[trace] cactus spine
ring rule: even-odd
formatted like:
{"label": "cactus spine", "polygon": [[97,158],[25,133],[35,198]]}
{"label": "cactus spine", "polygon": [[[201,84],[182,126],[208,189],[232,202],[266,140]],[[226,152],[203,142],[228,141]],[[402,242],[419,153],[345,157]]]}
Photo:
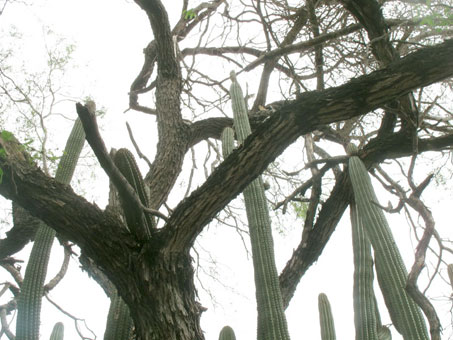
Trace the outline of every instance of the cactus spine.
{"label": "cactus spine", "polygon": [[[123,148],[117,151],[114,157],[114,162],[120,171],[134,189],[139,197],[141,202],[145,207],[149,206],[149,201],[145,189],[145,185],[138,166],[132,153],[128,150]],[[146,240],[151,238],[153,223],[152,219],[149,214],[144,214],[136,206],[131,204],[129,201],[122,199],[120,194],[120,199],[126,220],[128,226],[131,232],[135,234],[140,240]]]}
{"label": "cactus spine", "polygon": [[355,200],[357,207],[357,213],[362,220],[368,237],[373,247],[375,255],[376,269],[378,280],[380,286],[391,318],[395,327],[405,340],[425,340],[429,339],[424,319],[419,308],[415,303],[408,295],[405,290],[407,275],[407,271],[384,215],[380,208],[376,204],[378,201],[373,189],[368,173],[360,158],[355,155],[356,151],[353,147],[348,147],[348,153],[352,155],[349,160],[349,173],[353,188]]}
{"label": "cactus spine", "polygon": [[[254,270],[258,316],[258,340],[289,340],[289,336],[286,318],[284,312],[275,260],[270,220],[262,179],[259,177],[244,190],[244,197],[249,225]],[[247,112],[246,106],[241,88],[236,79],[234,72],[231,72],[232,83],[230,89],[230,93],[234,117],[234,125],[239,144],[242,143],[251,132]],[[226,139],[232,140],[232,136],[231,131],[224,134]]]}
{"label": "cactus spine", "polygon": [[336,338],[334,323],[333,317],[330,304],[328,298],[323,292],[318,295],[318,306],[320,323],[321,335],[321,340],[335,340]]}
{"label": "cactus spine", "polygon": [[116,292],[110,298],[111,302],[108,314],[105,334],[104,335],[104,340],[128,340],[132,339],[133,329],[133,321],[130,315],[128,307],[122,298]]}
{"label": "cactus spine", "polygon": [[59,322],[54,325],[50,338],[50,340],[63,340],[64,336],[64,327],[63,323]]}
{"label": "cactus spine", "polygon": [[219,340],[236,340],[236,337],[233,329],[229,326],[224,326],[221,331],[219,335]]}
{"label": "cactus spine", "polygon": [[[38,228],[28,264],[26,268],[24,279],[21,289],[21,293],[18,300],[18,311],[16,331],[16,340],[39,340],[39,334],[41,303],[43,294],[44,281],[47,273],[47,267],[51,249],[55,235],[55,231],[42,222]],[[85,141],[85,135],[81,121],[77,119],[70,134],[62,157],[55,175],[55,179],[60,182],[69,185],[72,176]]]}

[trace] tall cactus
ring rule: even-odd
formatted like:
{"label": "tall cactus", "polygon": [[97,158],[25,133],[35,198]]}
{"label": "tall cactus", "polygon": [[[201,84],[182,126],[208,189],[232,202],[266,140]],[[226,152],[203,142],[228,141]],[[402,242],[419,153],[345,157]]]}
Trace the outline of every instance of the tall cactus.
{"label": "tall cactus", "polygon": [[[258,316],[258,340],[289,340],[289,336],[286,318],[284,312],[275,260],[270,220],[262,179],[258,176],[244,191],[244,197],[249,225],[254,270]],[[251,132],[246,106],[241,88],[236,79],[235,72],[231,72],[232,83],[230,89],[234,119],[234,125],[239,144],[242,143]],[[225,140],[232,140],[231,131],[226,131],[224,135]],[[232,149],[231,142],[228,148]]]}
{"label": "tall cactus", "polygon": [[63,340],[64,336],[64,327],[63,323],[59,322],[58,322],[54,325],[50,338],[50,340]]}
{"label": "tall cactus", "polygon": [[369,175],[363,163],[357,155],[357,148],[352,145],[348,147],[348,152],[351,156],[349,160],[349,173],[353,188],[354,196],[357,206],[357,213],[362,220],[368,237],[374,249],[377,277],[391,318],[395,327],[405,340],[429,340],[426,324],[419,308],[406,292],[405,287],[408,274],[382,210],[377,205],[378,201],[373,189]]}
{"label": "tall cactus", "polygon": [[[42,222],[37,231],[33,247],[30,256],[29,262],[26,268],[24,279],[21,288],[21,293],[18,299],[18,311],[16,331],[16,340],[39,340],[40,313],[42,297],[44,292],[43,288],[51,249],[55,235],[55,231]],[[69,184],[85,141],[85,133],[81,122],[78,118],[75,122],[69,137],[62,157],[56,172],[55,179],[65,184]]]}
{"label": "tall cactus", "polygon": [[[115,164],[123,175],[134,189],[139,197],[141,202],[145,207],[149,206],[149,200],[145,189],[145,185],[138,166],[132,153],[128,150],[123,148],[118,150],[115,154],[114,159]],[[148,214],[144,214],[139,208],[129,201],[124,199],[120,196],[121,205],[123,209],[127,224],[131,232],[135,234],[140,240],[146,240],[151,238],[153,227],[153,222],[151,216]]]}
{"label": "tall cactus", "polygon": [[108,314],[105,334],[104,335],[104,340],[132,340],[133,331],[133,321],[130,315],[128,306],[127,306],[122,298],[116,292],[110,298],[111,302]]}
{"label": "tall cactus", "polygon": [[336,336],[333,317],[331,309],[330,303],[327,297],[323,292],[318,295],[318,304],[319,316],[321,335],[321,340],[335,340]]}
{"label": "tall cactus", "polygon": [[236,337],[233,329],[229,326],[224,326],[219,334],[219,340],[236,340]]}

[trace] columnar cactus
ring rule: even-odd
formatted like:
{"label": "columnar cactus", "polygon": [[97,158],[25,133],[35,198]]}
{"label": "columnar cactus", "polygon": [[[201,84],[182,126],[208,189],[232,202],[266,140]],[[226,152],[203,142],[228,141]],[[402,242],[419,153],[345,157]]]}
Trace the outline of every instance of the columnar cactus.
{"label": "columnar cactus", "polygon": [[318,305],[320,325],[321,335],[321,340],[335,340],[336,338],[334,323],[333,317],[330,304],[328,298],[323,292],[318,295]]}
{"label": "columnar cactus", "polygon": [[[39,228],[38,228],[28,264],[26,268],[24,279],[21,289],[21,293],[18,300],[18,311],[16,331],[16,340],[38,340],[39,334],[41,302],[44,291],[43,290],[51,248],[55,237],[55,231],[42,222]],[[85,134],[81,122],[78,118],[74,124],[58,168],[56,172],[55,179],[65,184],[69,184],[85,141]]]}
{"label": "columnar cactus", "polygon": [[[146,207],[149,205],[149,200],[145,190],[145,185],[138,166],[132,153],[128,150],[123,148],[118,150],[115,154],[114,159],[115,164],[123,175],[134,189],[139,197],[142,204]],[[143,214],[139,208],[127,200],[122,199],[121,194],[120,196],[121,205],[123,209],[127,224],[131,232],[136,235],[139,239],[144,240],[150,239],[152,234],[153,224],[152,217],[148,214]]]}
{"label": "columnar cactus", "polygon": [[[259,177],[244,190],[244,197],[249,225],[254,270],[258,316],[258,340],[288,340],[289,336],[286,318],[284,312],[274,254],[273,243],[269,213],[266,201],[262,179]],[[247,112],[246,106],[241,88],[236,79],[234,72],[231,75],[232,83],[230,89],[230,93],[234,116],[234,125],[238,142],[242,143],[251,132]],[[232,135],[231,131],[225,133],[225,138],[231,140]],[[229,148],[232,149],[231,142]]]}
{"label": "columnar cactus", "polygon": [[229,326],[224,326],[221,331],[219,335],[219,340],[236,340],[236,337],[233,329]]}
{"label": "columnar cactus", "polygon": [[349,160],[349,173],[354,193],[354,198],[357,205],[357,213],[362,220],[367,235],[374,249],[377,277],[391,318],[395,327],[405,340],[425,340],[429,339],[425,321],[419,308],[406,292],[405,287],[408,274],[382,210],[377,205],[378,201],[373,189],[369,175],[363,163],[357,155],[357,149],[351,146],[347,150],[351,156]]}
{"label": "columnar cactus", "polygon": [[132,340],[133,331],[133,321],[130,315],[128,307],[121,297],[116,293],[110,297],[111,301],[107,319],[106,330],[104,334],[104,340]]}
{"label": "columnar cactus", "polygon": [[63,323],[59,322],[54,325],[50,338],[50,340],[63,340],[64,336],[64,327]]}
{"label": "columnar cactus", "polygon": [[357,209],[355,203],[350,204],[350,213],[352,229],[352,238],[354,262],[353,296],[354,312],[354,319],[356,334],[356,340],[378,340],[378,331],[380,320],[377,320],[378,313],[373,286],[374,275],[373,270],[373,261],[371,253],[371,245],[366,235],[362,222],[357,213]]}

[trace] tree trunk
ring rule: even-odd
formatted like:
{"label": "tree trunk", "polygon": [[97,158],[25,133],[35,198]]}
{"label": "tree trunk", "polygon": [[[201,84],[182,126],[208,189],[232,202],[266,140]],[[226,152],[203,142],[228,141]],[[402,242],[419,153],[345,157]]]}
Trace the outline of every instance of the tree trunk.
{"label": "tree trunk", "polygon": [[200,324],[200,318],[203,308],[196,300],[196,289],[194,283],[194,272],[191,258],[188,251],[184,253],[177,253],[169,251],[163,251],[158,254],[150,254],[145,252],[142,259],[134,270],[137,284],[138,289],[134,291],[128,287],[121,289],[120,293],[128,304],[135,322],[137,339],[144,340],[158,339],[183,340],[204,339]]}

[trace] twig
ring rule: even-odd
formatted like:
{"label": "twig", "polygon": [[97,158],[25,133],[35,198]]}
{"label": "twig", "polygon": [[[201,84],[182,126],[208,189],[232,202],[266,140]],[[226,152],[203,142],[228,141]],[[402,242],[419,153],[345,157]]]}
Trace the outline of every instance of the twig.
{"label": "twig", "polygon": [[6,308],[1,308],[0,311],[0,318],[2,327],[1,329],[1,333],[3,333],[11,340],[15,340],[15,338],[14,334],[10,331],[8,322],[6,316]]}
{"label": "twig", "polygon": [[311,161],[305,165],[305,168],[312,168],[316,166],[318,164],[324,163],[328,164],[335,165],[339,163],[346,163],[348,160],[349,156],[335,156],[330,158],[316,159],[312,161]]}
{"label": "twig", "polygon": [[20,262],[24,262],[22,261],[18,261],[12,258],[7,258],[4,260],[8,259],[12,259],[15,261],[13,262],[6,261],[2,260],[0,263],[0,267],[1,266],[10,273],[10,274],[14,279],[20,287],[23,281],[23,278],[20,272],[20,269],[16,267],[12,264],[10,263]]}
{"label": "twig", "polygon": [[126,122],[126,125],[129,135],[130,138],[136,151],[140,158],[144,159],[148,165],[150,169],[152,166],[151,162],[149,160],[140,150],[133,136],[133,135],[132,131],[128,122]]}
{"label": "twig", "polygon": [[97,338],[95,333],[87,326],[86,321],[85,319],[78,318],[66,311],[50,298],[47,293],[43,294],[45,295],[46,299],[60,311],[64,314],[70,318],[74,320],[76,330],[80,337],[84,340],[91,340],[94,338],[85,337],[81,332],[78,325],[79,322],[83,322],[83,323],[87,330],[91,332],[93,335],[95,340]]}
{"label": "twig", "polygon": [[311,187],[315,181],[324,175],[333,165],[334,164],[325,164],[319,171],[317,175],[312,177],[297,188],[284,200],[280,202],[279,202],[275,205],[274,210],[278,209],[282,206],[284,206],[283,211],[283,213],[285,213],[287,204],[291,201],[298,195],[304,195],[302,194]]}
{"label": "twig", "polygon": [[0,290],[0,297],[8,290],[11,285],[12,284],[8,282],[5,282],[1,284],[5,286]]}

